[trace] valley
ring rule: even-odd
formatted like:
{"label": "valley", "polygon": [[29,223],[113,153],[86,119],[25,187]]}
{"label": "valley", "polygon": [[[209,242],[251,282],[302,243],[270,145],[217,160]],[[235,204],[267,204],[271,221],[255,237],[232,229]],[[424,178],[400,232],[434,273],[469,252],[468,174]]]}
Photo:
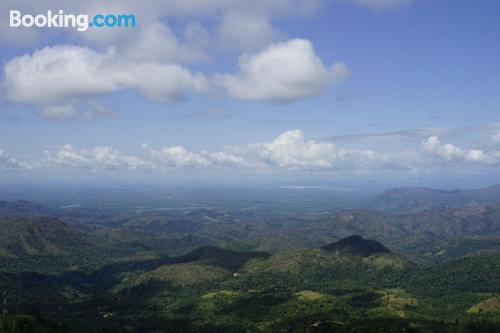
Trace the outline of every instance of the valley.
{"label": "valley", "polygon": [[[156,195],[148,207],[146,202],[151,198],[137,193],[127,194],[127,198],[97,194],[108,199],[99,201],[85,200],[86,195],[75,195],[81,204],[58,203],[49,198],[40,202],[5,200],[0,205],[0,292],[5,302],[0,319],[0,332],[377,332],[498,332],[500,327],[500,205],[493,189],[477,190],[456,202],[456,192],[442,201],[434,200],[434,191],[404,188],[386,191],[371,197],[332,191],[315,191],[310,189],[267,191],[234,190],[227,195],[205,192]],[[409,201],[413,190],[417,202],[435,202],[432,206],[416,203],[396,214],[393,207],[401,207],[401,198]],[[296,208],[292,203],[299,200],[302,204]],[[141,205],[149,209],[136,210]]]}

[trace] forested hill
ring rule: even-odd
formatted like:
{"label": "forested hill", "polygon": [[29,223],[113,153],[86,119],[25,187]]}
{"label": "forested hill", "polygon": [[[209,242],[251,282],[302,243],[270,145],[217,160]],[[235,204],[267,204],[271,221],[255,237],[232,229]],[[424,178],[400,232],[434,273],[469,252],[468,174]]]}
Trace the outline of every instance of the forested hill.
{"label": "forested hill", "polygon": [[467,190],[444,190],[421,187],[402,187],[386,190],[374,198],[370,203],[369,207],[373,209],[388,212],[399,214],[404,213],[410,213],[440,207],[461,207],[466,205],[489,204],[500,204],[500,185],[494,185],[483,189]]}

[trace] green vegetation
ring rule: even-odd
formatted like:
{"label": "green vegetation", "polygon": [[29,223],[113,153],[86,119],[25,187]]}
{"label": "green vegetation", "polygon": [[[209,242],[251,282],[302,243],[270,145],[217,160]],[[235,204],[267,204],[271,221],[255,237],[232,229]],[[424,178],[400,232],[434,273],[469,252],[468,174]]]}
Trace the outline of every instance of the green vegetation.
{"label": "green vegetation", "polygon": [[17,315],[13,316],[5,315],[0,315],[0,333],[61,333],[67,331],[62,328],[44,321],[39,318],[29,315]]}
{"label": "green vegetation", "polygon": [[[130,202],[109,206],[96,200],[92,207],[79,206],[69,209],[50,208],[23,201],[0,204],[0,309],[10,313],[0,317],[0,332],[70,332],[143,332],[147,333],[174,332],[297,332],[383,332],[456,333],[500,332],[500,207],[490,200],[487,205],[481,205],[487,196],[476,193],[458,194],[461,198],[456,205],[438,206],[425,204],[434,200],[444,202],[458,195],[454,192],[437,193],[420,190],[404,214],[392,215],[386,212],[354,208],[335,211],[332,207],[341,207],[341,200],[308,193],[306,197],[284,196],[281,203],[272,200],[272,196],[255,196],[245,200],[240,194],[229,191],[223,199],[206,199],[200,194],[172,195],[147,205],[135,203],[134,209],[128,209]],[[415,189],[385,193],[384,205],[400,204],[399,196],[410,198]]]}
{"label": "green vegetation", "polygon": [[[36,306],[41,316],[55,322],[61,322],[73,332],[125,330],[132,332],[170,332],[174,331],[201,332],[279,332],[283,331],[304,332],[355,332],[365,328],[369,332],[391,332],[403,329],[415,332],[471,332],[470,328],[479,325],[490,325],[493,333],[500,323],[500,308],[497,296],[500,292],[500,255],[463,259],[432,268],[418,267],[387,251],[383,246],[372,241],[351,237],[330,245],[326,249],[336,248],[334,252],[318,249],[290,252],[269,257],[262,253],[228,251],[211,247],[204,247],[183,256],[166,259],[137,261],[132,264],[111,264],[93,272],[77,271],[51,276],[27,274],[3,274],[0,287],[23,292],[21,308],[27,309]],[[366,246],[382,251],[366,255]],[[232,257],[237,266],[228,265],[228,257]],[[239,266],[238,273],[227,270]]]}

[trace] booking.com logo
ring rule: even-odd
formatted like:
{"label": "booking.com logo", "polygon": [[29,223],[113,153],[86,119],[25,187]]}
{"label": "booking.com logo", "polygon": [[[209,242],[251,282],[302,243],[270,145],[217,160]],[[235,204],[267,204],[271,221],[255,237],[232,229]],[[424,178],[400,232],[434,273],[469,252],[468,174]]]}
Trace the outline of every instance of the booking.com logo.
{"label": "booking.com logo", "polygon": [[132,14],[96,14],[90,19],[88,14],[65,14],[63,10],[60,10],[54,13],[49,9],[46,14],[31,15],[29,14],[23,14],[18,10],[10,10],[10,27],[15,28],[22,27],[55,28],[67,28],[71,27],[76,29],[81,32],[86,31],[90,28],[121,28],[136,27],[136,17]]}

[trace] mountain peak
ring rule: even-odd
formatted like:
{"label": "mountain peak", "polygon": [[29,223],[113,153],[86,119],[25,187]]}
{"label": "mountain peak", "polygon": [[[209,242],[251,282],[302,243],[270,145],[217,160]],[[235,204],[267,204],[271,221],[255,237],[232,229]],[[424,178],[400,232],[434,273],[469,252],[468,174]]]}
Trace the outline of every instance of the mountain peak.
{"label": "mountain peak", "polygon": [[365,239],[357,235],[353,235],[342,239],[338,241],[322,247],[323,250],[327,252],[339,252],[352,255],[361,256],[365,257],[373,254],[386,253],[393,253],[380,243],[373,240],[369,240]]}

